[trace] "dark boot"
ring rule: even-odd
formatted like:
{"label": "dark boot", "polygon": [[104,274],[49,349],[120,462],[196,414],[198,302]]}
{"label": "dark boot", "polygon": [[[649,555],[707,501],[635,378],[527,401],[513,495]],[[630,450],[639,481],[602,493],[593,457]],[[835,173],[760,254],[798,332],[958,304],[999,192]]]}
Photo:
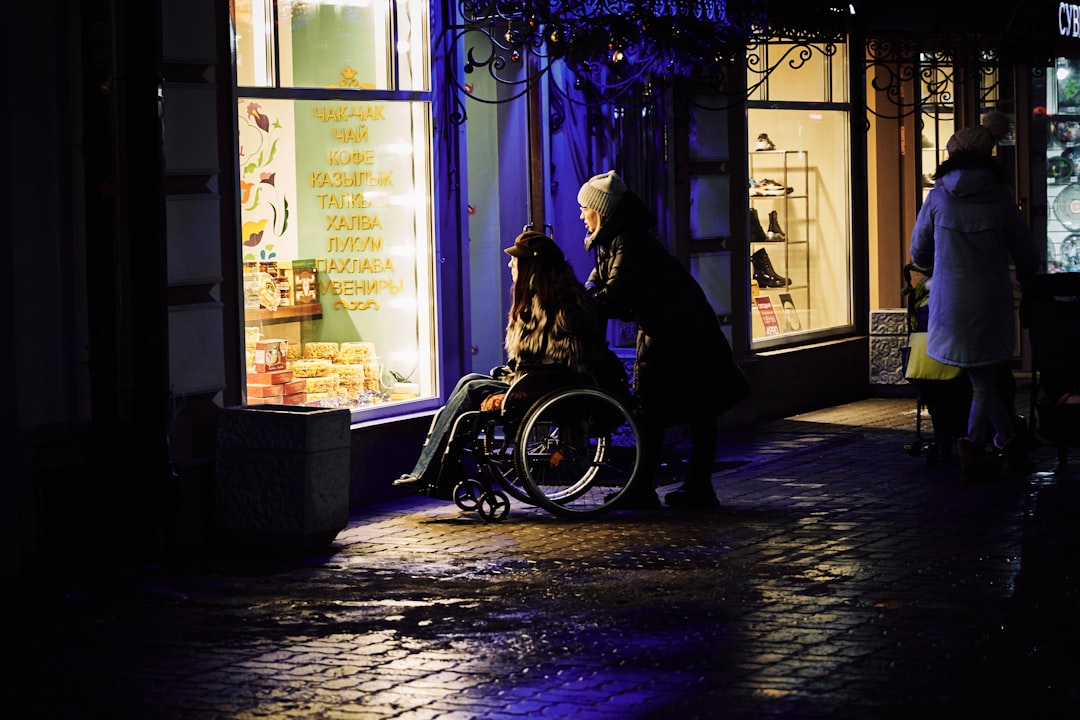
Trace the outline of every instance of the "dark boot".
{"label": "dark boot", "polygon": [[782,229],[778,221],[778,212],[774,210],[770,212],[770,220],[767,235],[768,239],[774,241],[782,241],[786,239],[786,235]]}
{"label": "dark boot", "polygon": [[641,484],[637,484],[618,500],[618,507],[622,509],[643,510],[655,510],[660,509],[661,505],[658,495],[653,487]]}
{"label": "dark boot", "polygon": [[764,247],[751,254],[751,259],[753,270],[753,279],[758,282],[759,287],[766,288],[776,288],[785,287],[791,284],[791,280],[780,275],[776,272]]}
{"label": "dark boot", "polygon": [[670,507],[680,509],[703,510],[717,509],[721,505],[711,485],[693,485],[688,481],[681,487],[665,495],[665,503]]}
{"label": "dark boot", "polygon": [[1004,476],[1017,477],[1025,476],[1034,471],[1035,465],[1030,456],[1023,437],[1017,435],[1001,449],[1002,464],[1001,471]]}
{"label": "dark boot", "polygon": [[971,482],[986,482],[994,479],[993,470],[987,461],[987,457],[984,448],[964,438],[957,440],[957,446],[960,463],[961,473],[964,480]]}
{"label": "dark boot", "polygon": [[690,425],[690,437],[692,448],[687,478],[682,487],[665,495],[665,503],[672,508],[702,510],[719,508],[719,503],[712,484],[712,474],[715,466],[718,442],[716,417],[710,414],[693,420]]}
{"label": "dark boot", "polygon": [[756,208],[750,207],[750,221],[749,230],[751,243],[757,243],[768,242],[770,240],[762,226]]}
{"label": "dark boot", "polygon": [[[618,507],[622,509],[647,510],[655,510],[661,507],[660,501],[655,489],[655,479],[660,463],[664,437],[664,427],[651,422],[644,418],[639,418],[640,430],[639,439],[641,452],[640,463],[632,484],[618,502]],[[610,501],[611,494],[604,499]]]}

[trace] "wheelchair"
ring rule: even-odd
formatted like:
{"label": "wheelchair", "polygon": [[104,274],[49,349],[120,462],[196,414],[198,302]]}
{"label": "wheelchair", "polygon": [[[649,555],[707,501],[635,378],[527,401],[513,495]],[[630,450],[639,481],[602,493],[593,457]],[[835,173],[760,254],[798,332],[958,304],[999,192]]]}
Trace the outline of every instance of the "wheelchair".
{"label": "wheelchair", "polygon": [[[628,490],[641,462],[638,425],[624,403],[597,384],[592,375],[542,366],[529,369],[509,387],[500,410],[464,412],[454,423],[447,447],[458,447],[474,461],[477,477],[466,477],[454,486],[451,498],[461,510],[477,512],[484,521],[500,521],[508,517],[511,497],[525,504],[540,507],[557,516],[572,519],[592,518],[610,510]],[[444,456],[443,462],[461,461]]]}

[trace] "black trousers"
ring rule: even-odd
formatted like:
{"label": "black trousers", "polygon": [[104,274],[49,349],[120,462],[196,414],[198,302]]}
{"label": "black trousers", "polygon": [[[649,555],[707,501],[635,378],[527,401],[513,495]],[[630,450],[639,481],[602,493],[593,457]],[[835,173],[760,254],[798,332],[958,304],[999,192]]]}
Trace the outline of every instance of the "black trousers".
{"label": "black trousers", "polygon": [[[711,415],[694,417],[689,423],[689,428],[691,447],[688,475],[684,480],[684,487],[689,490],[712,490],[711,481],[718,445],[717,416]],[[640,470],[635,483],[635,491],[647,494],[654,490],[656,478],[662,459],[666,425],[650,420],[647,416],[639,419],[639,427],[642,453]]]}

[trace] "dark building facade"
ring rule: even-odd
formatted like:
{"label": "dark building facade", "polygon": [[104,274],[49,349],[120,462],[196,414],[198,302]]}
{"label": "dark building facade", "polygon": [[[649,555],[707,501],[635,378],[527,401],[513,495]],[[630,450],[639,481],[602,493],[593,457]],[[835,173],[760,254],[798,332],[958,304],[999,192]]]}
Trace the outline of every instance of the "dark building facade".
{"label": "dark building facade", "polygon": [[[141,2],[55,0],[9,8],[7,59],[15,73],[3,129],[10,190],[4,199],[14,325],[9,411],[16,419],[2,494],[10,573],[34,570],[60,539],[76,535],[88,552],[131,546],[147,554],[197,552],[213,542],[216,426],[220,408],[251,404],[264,383],[252,381],[251,336],[287,335],[291,347],[378,354],[375,389],[336,397],[351,419],[350,509],[393,496],[390,480],[410,466],[432,413],[460,373],[498,364],[507,286],[498,249],[527,223],[550,228],[565,248],[578,244],[576,188],[589,175],[615,168],[658,210],[667,242],[704,284],[755,387],[751,399],[724,418],[733,426],[863,397],[875,390],[870,381],[870,311],[901,306],[900,273],[923,182],[951,131],[996,110],[1011,118],[1011,139],[999,152],[1014,170],[1018,197],[1052,256],[1062,248],[1048,228],[1046,91],[1047,75],[1080,34],[1075,5],[1025,2],[999,14],[963,6],[775,3],[751,4],[767,25],[746,24],[739,48],[718,58],[721,78],[668,72],[667,82],[636,87],[635,97],[586,93],[619,86],[618,66],[596,81],[550,50],[536,51],[531,16],[493,3],[490,17],[453,2],[433,2],[413,17],[375,15],[364,31],[400,52],[341,66],[379,69],[355,86],[306,80],[303,50],[316,23],[290,3],[269,4],[277,15],[243,14],[259,4],[217,0]],[[369,154],[316,151],[322,166],[305,159],[313,114],[325,125],[338,108],[360,109],[362,123],[329,131],[336,143],[370,132],[381,176],[412,180],[392,198],[310,189]],[[247,282],[262,273],[287,282],[308,258],[316,261],[322,303],[312,317],[298,319],[246,297]],[[290,173],[299,189],[270,259],[266,226],[256,232],[251,188],[279,191]],[[288,129],[292,163],[246,177],[244,130]],[[478,49],[505,59],[510,75],[490,71]],[[377,211],[336,212],[346,196]],[[612,339],[628,355],[627,328],[612,327]],[[409,334],[398,337],[400,299],[405,299]],[[244,60],[269,57],[264,81]],[[286,6],[292,9],[288,46],[279,35]],[[410,245],[398,249],[388,241],[407,225]],[[423,43],[400,51],[403,26]],[[764,257],[781,285],[763,286]],[[351,230],[372,217],[384,233]],[[293,112],[293,125],[267,112],[267,107]],[[571,258],[585,273],[590,259],[582,253]],[[403,146],[411,164],[392,165]],[[678,42],[677,27],[658,41]]]}

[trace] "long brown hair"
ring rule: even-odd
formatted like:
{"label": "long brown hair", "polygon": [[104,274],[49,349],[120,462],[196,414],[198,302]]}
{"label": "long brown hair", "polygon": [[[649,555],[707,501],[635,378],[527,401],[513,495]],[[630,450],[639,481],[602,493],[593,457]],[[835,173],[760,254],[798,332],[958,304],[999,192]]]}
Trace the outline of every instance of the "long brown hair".
{"label": "long brown hair", "polygon": [[513,300],[509,315],[512,320],[531,314],[534,303],[548,311],[549,321],[554,320],[556,313],[552,311],[558,307],[561,301],[565,302],[566,298],[559,298],[560,285],[559,278],[566,270],[568,263],[564,260],[554,263],[547,262],[534,258],[518,258],[517,265],[518,277],[513,286]]}

